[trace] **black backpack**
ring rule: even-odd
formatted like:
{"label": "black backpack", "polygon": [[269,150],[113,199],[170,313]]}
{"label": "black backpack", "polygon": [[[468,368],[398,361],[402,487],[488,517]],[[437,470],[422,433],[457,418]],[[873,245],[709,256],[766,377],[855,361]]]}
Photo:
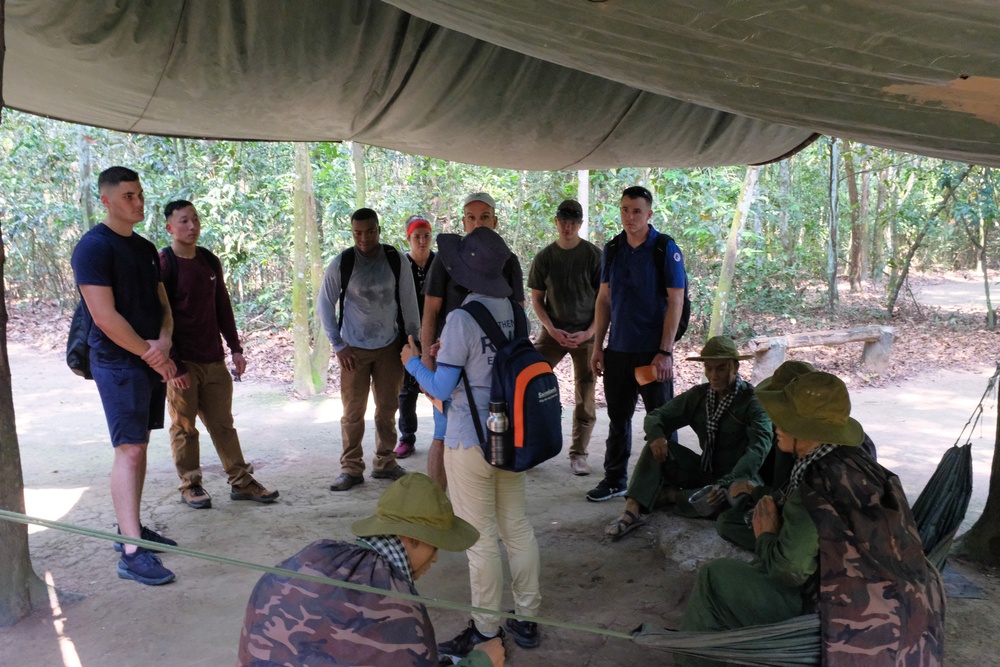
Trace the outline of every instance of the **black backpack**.
{"label": "black backpack", "polygon": [[[664,267],[668,242],[673,240],[670,235],[660,232],[654,242],[654,262],[659,280],[659,288],[662,293],[665,282]],[[674,341],[679,341],[688,328],[690,320],[691,303],[688,294],[688,283],[685,275],[683,308]],[[619,245],[624,237],[624,233],[616,236],[605,245],[605,262],[610,269],[618,249]]]}
{"label": "black backpack", "polygon": [[72,372],[88,380],[92,380],[93,376],[91,372],[89,355],[90,349],[88,339],[93,323],[92,317],[82,296],[77,305],[72,318],[67,340],[66,357],[67,364]]}
{"label": "black backpack", "polygon": [[[469,313],[490,340],[496,351],[492,369],[491,401],[501,402],[505,405],[509,425],[504,437],[512,442],[513,459],[506,465],[496,467],[515,472],[527,470],[559,454],[562,448],[561,404],[558,381],[549,364],[528,339],[527,318],[523,308],[511,299],[515,325],[514,339],[508,340],[487,307],[480,302],[472,301],[463,305],[462,309]],[[471,387],[463,369],[462,376],[477,436],[488,462],[490,458],[487,440],[473,397]]]}

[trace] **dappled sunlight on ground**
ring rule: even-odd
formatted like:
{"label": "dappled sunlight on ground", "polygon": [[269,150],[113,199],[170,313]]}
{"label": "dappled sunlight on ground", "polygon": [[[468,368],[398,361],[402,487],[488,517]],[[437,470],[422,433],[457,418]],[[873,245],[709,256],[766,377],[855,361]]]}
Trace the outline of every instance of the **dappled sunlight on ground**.
{"label": "dappled sunlight on ground", "polygon": [[56,592],[57,587],[51,572],[46,571],[44,577],[48,590],[50,608],[52,613],[52,624],[59,643],[63,667],[82,667],[82,663],[77,652],[73,641],[69,636],[64,634],[64,625],[66,621],[59,601]]}
{"label": "dappled sunlight on ground", "polygon": [[[62,520],[80,500],[83,495],[90,487],[83,487],[79,488],[61,489],[56,488],[42,489],[24,488],[26,511],[28,516],[54,521]],[[28,525],[28,535],[48,530],[47,528],[36,525]]]}

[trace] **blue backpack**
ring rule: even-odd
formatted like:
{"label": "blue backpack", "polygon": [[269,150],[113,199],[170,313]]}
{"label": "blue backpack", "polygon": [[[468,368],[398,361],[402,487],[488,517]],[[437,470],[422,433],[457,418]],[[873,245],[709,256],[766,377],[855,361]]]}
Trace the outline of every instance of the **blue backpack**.
{"label": "blue backpack", "polygon": [[[514,338],[509,341],[486,306],[474,300],[461,307],[475,319],[496,350],[492,374],[491,401],[504,402],[509,423],[505,437],[512,439],[514,456],[510,465],[497,467],[514,472],[527,470],[559,454],[562,448],[561,404],[558,381],[549,364],[528,339],[528,327],[526,314],[519,304],[511,300],[515,324]],[[463,371],[463,379],[477,435],[488,462],[487,438],[473,399],[471,387]]]}

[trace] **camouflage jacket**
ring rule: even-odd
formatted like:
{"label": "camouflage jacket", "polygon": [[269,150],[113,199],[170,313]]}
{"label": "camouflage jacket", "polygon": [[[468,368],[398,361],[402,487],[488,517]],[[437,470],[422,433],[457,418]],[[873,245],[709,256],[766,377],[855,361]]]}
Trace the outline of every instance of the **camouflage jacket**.
{"label": "camouflage jacket", "polygon": [[829,667],[886,665],[922,667],[942,664],[944,633],[944,594],[939,572],[925,559],[919,535],[898,478],[855,447],[839,447],[807,468],[800,490],[804,504],[816,524],[819,535],[819,570],[818,611],[822,620],[823,664]]}
{"label": "camouflage jacket", "polygon": [[[260,579],[250,597],[241,634],[238,661],[239,667],[366,665],[392,667],[437,667],[438,661],[435,634],[424,605],[416,602],[269,574]],[[321,539],[277,566],[288,570],[416,595],[414,586],[380,554],[357,544]],[[489,667],[491,662],[484,652],[474,652],[459,664],[469,667]]]}

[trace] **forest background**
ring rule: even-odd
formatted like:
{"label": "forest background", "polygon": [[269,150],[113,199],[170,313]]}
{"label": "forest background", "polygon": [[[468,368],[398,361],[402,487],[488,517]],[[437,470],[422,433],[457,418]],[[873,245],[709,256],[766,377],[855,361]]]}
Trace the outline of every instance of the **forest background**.
{"label": "forest background", "polygon": [[[162,215],[163,204],[178,198],[195,202],[203,222],[201,243],[221,257],[241,330],[249,345],[278,346],[286,359],[269,368],[274,379],[289,381],[300,395],[325,391],[336,370],[312,312],[323,270],[332,257],[351,244],[349,214],[359,206],[372,206],[382,217],[382,241],[407,249],[403,221],[416,212],[430,216],[436,232],[461,232],[461,202],[469,192],[484,190],[496,197],[500,231],[527,271],[532,257],[554,239],[553,212],[563,198],[579,199],[587,214],[583,235],[600,247],[621,229],[617,205],[623,187],[643,183],[654,193],[654,224],[674,237],[684,252],[692,303],[691,341],[724,332],[743,342],[756,335],[774,335],[794,329],[830,328],[833,316],[841,323],[884,323],[899,318],[900,296],[912,267],[973,272],[982,278],[988,306],[986,322],[959,322],[950,316],[940,325],[995,329],[995,313],[989,297],[990,273],[1000,261],[1000,237],[997,233],[999,205],[994,170],[880,149],[824,137],[789,159],[760,167],[654,168],[543,172],[517,171],[458,164],[352,143],[231,142],[134,135],[56,121],[8,110],[0,127],[0,221],[6,246],[5,285],[13,320],[35,311],[67,313],[78,300],[69,260],[77,239],[104,216],[96,191],[96,174],[111,164],[127,165],[140,173],[147,197],[146,219],[137,230],[160,247],[169,243]],[[915,313],[925,323],[935,324],[935,314]],[[839,283],[847,284],[851,297],[843,300]]]}

